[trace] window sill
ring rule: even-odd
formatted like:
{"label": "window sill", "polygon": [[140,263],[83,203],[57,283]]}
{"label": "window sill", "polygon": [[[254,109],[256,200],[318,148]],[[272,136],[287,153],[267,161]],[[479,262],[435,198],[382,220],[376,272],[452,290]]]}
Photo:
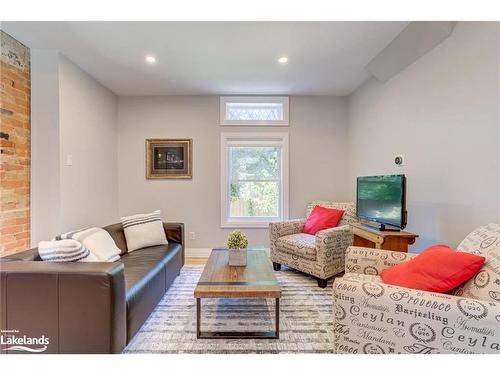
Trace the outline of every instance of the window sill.
{"label": "window sill", "polygon": [[222,120],[219,125],[222,126],[230,126],[234,127],[241,126],[249,126],[272,127],[288,127],[289,123],[286,121],[281,121],[277,120],[271,121],[264,121],[254,120],[250,121],[238,120]]}
{"label": "window sill", "polygon": [[221,223],[221,228],[258,228],[268,228],[270,223],[279,221],[281,220],[274,220],[276,221],[255,222],[225,222]]}

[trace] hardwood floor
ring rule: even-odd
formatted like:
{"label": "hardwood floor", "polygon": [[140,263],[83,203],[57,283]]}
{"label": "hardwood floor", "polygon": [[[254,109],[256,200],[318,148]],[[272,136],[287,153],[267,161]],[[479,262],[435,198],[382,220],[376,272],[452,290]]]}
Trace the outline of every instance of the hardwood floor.
{"label": "hardwood floor", "polygon": [[185,260],[185,266],[188,267],[192,267],[197,266],[204,265],[207,263],[208,257],[204,258],[200,257],[186,257]]}

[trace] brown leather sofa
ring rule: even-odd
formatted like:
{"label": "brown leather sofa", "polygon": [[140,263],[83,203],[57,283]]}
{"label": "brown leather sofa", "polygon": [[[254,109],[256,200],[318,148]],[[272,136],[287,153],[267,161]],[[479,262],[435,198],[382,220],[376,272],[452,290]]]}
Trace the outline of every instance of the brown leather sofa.
{"label": "brown leather sofa", "polygon": [[180,223],[163,223],[169,244],[144,248],[128,253],[121,223],[105,227],[121,250],[121,260],[110,263],[54,263],[41,261],[36,248],[0,259],[0,330],[17,330],[21,336],[38,337],[44,335],[50,340],[46,353],[120,353],[135,335],[178,275],[184,264],[184,226]]}

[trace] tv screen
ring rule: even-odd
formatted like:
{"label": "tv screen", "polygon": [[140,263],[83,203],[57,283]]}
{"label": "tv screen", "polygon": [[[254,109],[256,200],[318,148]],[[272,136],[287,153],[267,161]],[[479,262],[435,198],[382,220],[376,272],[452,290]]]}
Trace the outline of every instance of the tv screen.
{"label": "tv screen", "polygon": [[386,175],[382,176],[369,176],[357,178],[357,203],[356,208],[358,217],[364,219],[396,227],[403,229],[406,225],[406,218],[405,197],[406,179],[404,175]]}

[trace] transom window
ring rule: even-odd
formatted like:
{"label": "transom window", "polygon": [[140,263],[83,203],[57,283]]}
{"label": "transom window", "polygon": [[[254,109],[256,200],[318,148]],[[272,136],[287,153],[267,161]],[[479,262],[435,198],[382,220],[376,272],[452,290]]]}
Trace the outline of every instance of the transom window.
{"label": "transom window", "polygon": [[257,96],[222,96],[220,99],[220,125],[250,125],[273,126],[287,126],[289,123],[289,97]]}
{"label": "transom window", "polygon": [[221,158],[222,162],[221,181],[221,226],[226,227],[266,227],[269,222],[285,219],[288,214],[288,135],[284,133],[265,133],[261,134],[249,133],[223,133],[221,140]]}

